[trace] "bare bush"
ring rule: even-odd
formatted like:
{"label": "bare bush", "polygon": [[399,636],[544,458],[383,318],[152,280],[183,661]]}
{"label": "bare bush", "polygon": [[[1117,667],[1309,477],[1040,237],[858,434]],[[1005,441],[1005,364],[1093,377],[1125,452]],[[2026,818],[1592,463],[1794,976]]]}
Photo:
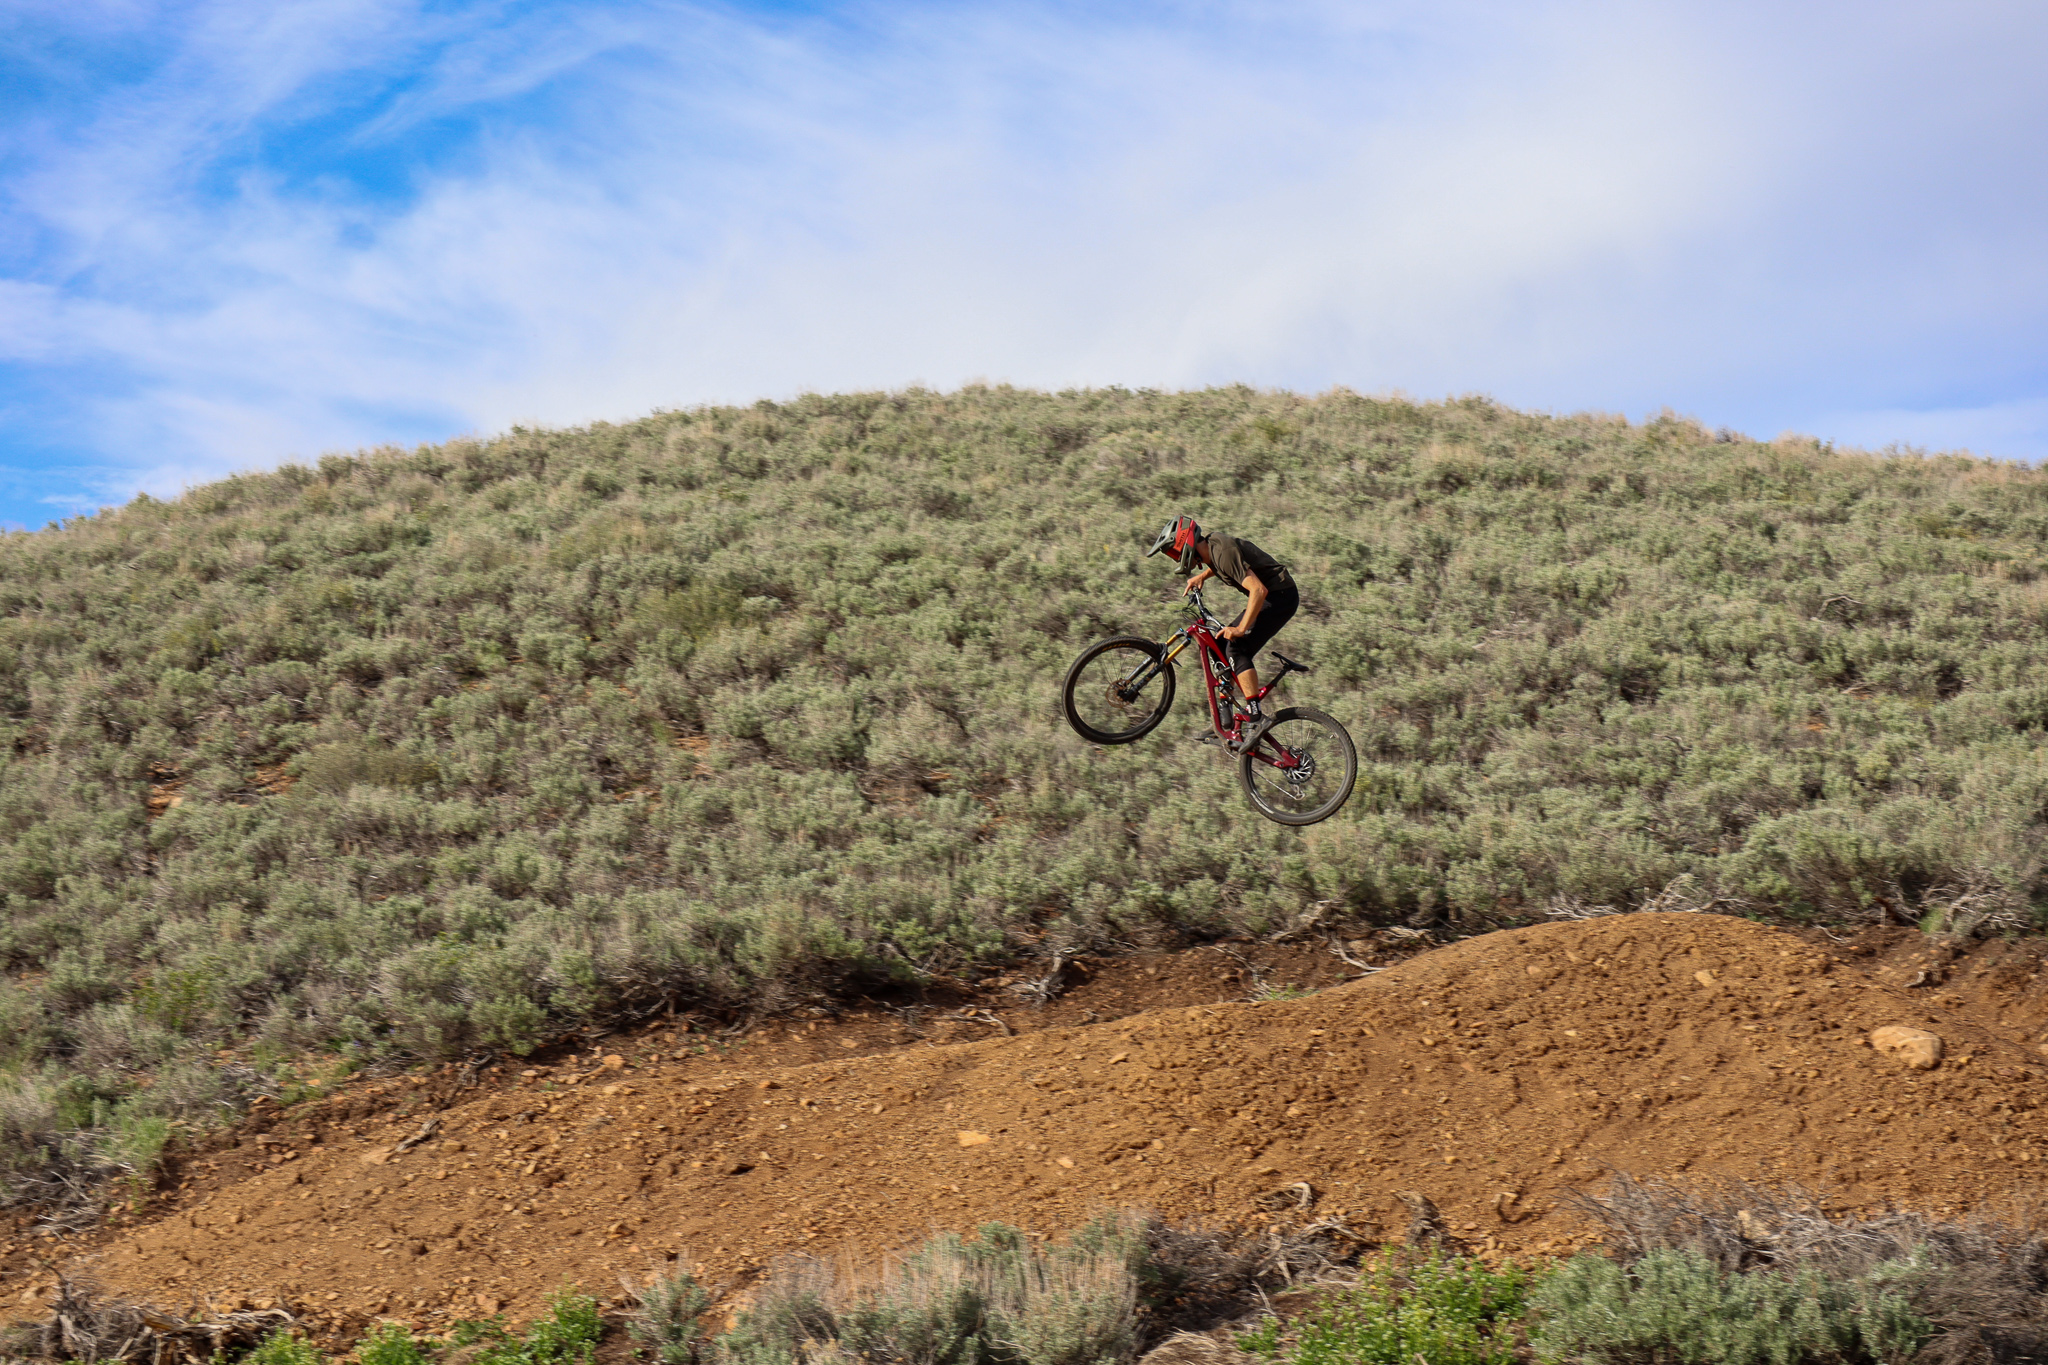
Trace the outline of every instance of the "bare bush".
{"label": "bare bush", "polygon": [[2024,890],[2006,878],[1982,869],[1971,869],[1961,878],[1932,887],[1921,895],[1920,929],[1928,935],[1966,937],[2023,930],[2032,922],[2031,908]]}
{"label": "bare bush", "polygon": [[147,1362],[151,1365],[204,1365],[256,1346],[295,1320],[283,1309],[243,1311],[191,1322],[136,1302],[110,1296],[88,1281],[66,1277],[59,1282],[58,1296],[47,1319],[18,1326],[3,1347],[21,1355],[65,1362]]}
{"label": "bare bush", "polygon": [[1546,916],[1554,920],[1583,921],[1622,913],[1619,907],[1611,904],[1588,904],[1580,895],[1560,894],[1550,898],[1545,907]]}

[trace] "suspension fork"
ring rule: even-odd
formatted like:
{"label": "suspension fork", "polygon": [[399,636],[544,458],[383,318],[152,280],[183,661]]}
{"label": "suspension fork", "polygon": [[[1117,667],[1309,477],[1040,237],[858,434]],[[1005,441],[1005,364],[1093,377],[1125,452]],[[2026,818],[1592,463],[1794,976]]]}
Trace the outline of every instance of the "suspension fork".
{"label": "suspension fork", "polygon": [[1134,693],[1144,687],[1175,659],[1186,647],[1189,641],[1187,633],[1183,631],[1169,638],[1167,650],[1158,658],[1148,661],[1125,677],[1122,686]]}

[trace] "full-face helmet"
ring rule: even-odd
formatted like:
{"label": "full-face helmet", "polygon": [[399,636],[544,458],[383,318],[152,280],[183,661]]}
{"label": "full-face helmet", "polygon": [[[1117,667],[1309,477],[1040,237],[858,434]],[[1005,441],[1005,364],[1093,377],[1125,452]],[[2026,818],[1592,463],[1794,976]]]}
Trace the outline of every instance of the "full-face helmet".
{"label": "full-face helmet", "polygon": [[1195,548],[1203,538],[1202,530],[1192,517],[1183,515],[1175,518],[1165,525],[1147,552],[1147,557],[1170,550],[1178,557],[1180,570],[1184,574],[1192,574],[1200,563]]}

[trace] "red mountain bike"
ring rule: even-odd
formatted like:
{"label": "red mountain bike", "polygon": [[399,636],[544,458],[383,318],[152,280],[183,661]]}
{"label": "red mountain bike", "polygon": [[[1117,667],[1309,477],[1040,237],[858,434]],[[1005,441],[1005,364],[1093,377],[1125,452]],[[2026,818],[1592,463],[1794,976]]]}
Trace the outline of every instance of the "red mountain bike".
{"label": "red mountain bike", "polygon": [[[1062,688],[1063,710],[1072,727],[1088,742],[1106,745],[1134,742],[1154,730],[1165,717],[1175,697],[1174,659],[1191,643],[1197,647],[1208,692],[1213,735],[1198,736],[1238,756],[1240,785],[1253,807],[1269,819],[1291,826],[1313,825],[1335,813],[1351,795],[1358,769],[1355,749],[1346,729],[1328,714],[1311,707],[1287,707],[1272,714],[1272,723],[1249,749],[1241,748],[1246,721],[1233,704],[1229,683],[1232,673],[1216,633],[1226,624],[1209,614],[1198,590],[1186,596],[1194,619],[1161,643],[1136,636],[1117,636],[1090,645],[1069,667]],[[1262,702],[1287,675],[1311,670],[1273,650],[1280,667],[1256,695]]]}

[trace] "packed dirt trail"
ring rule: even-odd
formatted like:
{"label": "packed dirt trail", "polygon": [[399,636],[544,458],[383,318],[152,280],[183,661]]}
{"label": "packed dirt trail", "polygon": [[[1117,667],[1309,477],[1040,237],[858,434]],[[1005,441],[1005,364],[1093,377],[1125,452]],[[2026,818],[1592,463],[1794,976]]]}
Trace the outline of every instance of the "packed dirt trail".
{"label": "packed dirt trail", "polygon": [[[1563,1250],[1589,1231],[1558,1199],[1614,1170],[1672,1176],[1720,1174],[1799,1182],[1842,1210],[1898,1203],[1936,1214],[2024,1197],[2048,1170],[2043,1059],[2032,1046],[2048,1014],[2039,945],[1978,945],[1965,957],[1908,933],[1853,950],[1716,915],[1639,914],[1510,930],[1463,941],[1303,999],[1165,1007],[1106,1022],[772,1067],[595,1057],[507,1074],[504,1088],[398,1113],[367,1093],[306,1105],[190,1168],[188,1186],[153,1223],[119,1232],[90,1254],[108,1287],[167,1308],[275,1300],[342,1334],[381,1314],[432,1323],[501,1310],[524,1318],[566,1283],[605,1295],[679,1256],[715,1282],[737,1283],[781,1253],[880,1250],[995,1218],[1054,1235],[1107,1208],[1134,1207],[1211,1225],[1321,1216],[1397,1241],[1408,1220],[1394,1193],[1419,1190],[1441,1207],[1452,1232],[1490,1254]],[[1869,1046],[1868,1034],[1890,1024],[1932,1031],[1947,1045],[1939,1067],[1914,1071]],[[411,1090],[404,1078],[386,1084],[386,1105]]]}

